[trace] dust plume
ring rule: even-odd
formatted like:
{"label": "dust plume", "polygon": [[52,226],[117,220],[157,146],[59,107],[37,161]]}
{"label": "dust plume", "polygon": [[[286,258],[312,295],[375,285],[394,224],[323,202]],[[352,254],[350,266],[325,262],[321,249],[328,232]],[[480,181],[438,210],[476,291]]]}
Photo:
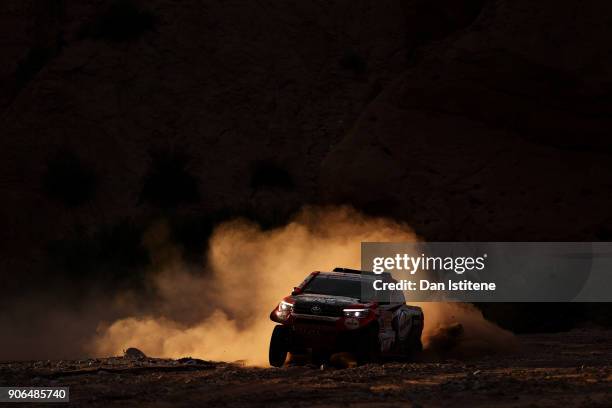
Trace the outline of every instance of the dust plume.
{"label": "dust plume", "polygon": [[[151,284],[160,294],[159,314],[124,318],[107,325],[101,325],[90,346],[95,355],[117,355],[130,346],[141,348],[147,355],[176,358],[188,355],[204,359],[229,361],[243,360],[252,365],[267,365],[267,352],[269,337],[274,325],[267,316],[279,301],[311,271],[332,269],[336,266],[360,268],[360,241],[381,241],[414,242],[420,238],[406,225],[382,218],[367,217],[348,207],[320,208],[307,207],[288,224],[276,229],[263,231],[254,223],[241,219],[219,225],[211,235],[206,270],[198,271],[183,262],[180,252],[168,239],[163,227],[150,233],[145,240],[149,250],[154,252],[153,260],[156,267]],[[497,338],[513,338],[510,334],[487,322],[475,308],[453,304],[425,303],[420,305],[424,309],[426,320],[424,344],[433,348],[440,329],[452,323],[453,317],[463,324],[465,331],[463,341],[480,338],[490,347]]]}
{"label": "dust plume", "polygon": [[470,357],[485,353],[504,352],[514,351],[519,345],[513,333],[503,329],[484,318],[481,311],[471,304],[461,303],[422,303],[414,302],[415,305],[422,307],[425,318],[425,327],[422,339],[426,351],[431,355],[462,357]]}

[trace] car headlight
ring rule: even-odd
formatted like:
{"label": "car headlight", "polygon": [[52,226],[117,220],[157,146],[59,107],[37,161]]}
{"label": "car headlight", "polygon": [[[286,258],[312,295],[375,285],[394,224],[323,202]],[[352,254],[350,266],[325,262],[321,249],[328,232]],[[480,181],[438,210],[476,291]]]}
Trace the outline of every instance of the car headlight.
{"label": "car headlight", "polygon": [[293,304],[285,301],[281,301],[279,305],[279,310],[284,312],[288,312],[292,310],[293,308]]}
{"label": "car headlight", "polygon": [[366,308],[359,308],[357,309],[343,309],[344,315],[346,317],[359,318],[367,317],[370,311]]}

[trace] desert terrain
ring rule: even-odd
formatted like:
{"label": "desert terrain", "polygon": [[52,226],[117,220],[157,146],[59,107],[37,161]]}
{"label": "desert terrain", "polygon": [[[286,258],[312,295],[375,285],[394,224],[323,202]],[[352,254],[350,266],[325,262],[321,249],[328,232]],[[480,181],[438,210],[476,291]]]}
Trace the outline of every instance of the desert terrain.
{"label": "desert terrain", "polygon": [[280,369],[248,367],[239,362],[211,362],[195,359],[171,360],[167,359],[118,357],[69,361],[0,362],[0,383],[4,385],[35,386],[69,386],[71,406],[131,406],[136,405],[160,407],[204,406],[211,407],[247,407],[286,406],[323,407],[343,405],[354,407],[434,407],[455,406],[488,407],[494,405],[500,407],[609,407],[612,402],[612,331],[590,328],[561,333],[520,335],[518,352],[500,355],[488,355],[459,360],[425,351],[417,362],[391,361],[350,368],[320,367],[305,365],[288,366]]}

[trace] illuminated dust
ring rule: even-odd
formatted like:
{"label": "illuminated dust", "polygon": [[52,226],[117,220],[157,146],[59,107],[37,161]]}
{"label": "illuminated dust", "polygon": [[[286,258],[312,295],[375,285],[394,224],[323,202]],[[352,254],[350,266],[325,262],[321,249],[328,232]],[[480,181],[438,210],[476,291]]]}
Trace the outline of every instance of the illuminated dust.
{"label": "illuminated dust", "polygon": [[[87,346],[97,356],[119,355],[130,346],[138,347],[148,355],[172,358],[191,356],[209,360],[235,361],[240,359],[250,365],[266,366],[269,337],[274,325],[268,318],[270,312],[309,272],[330,270],[337,266],[360,268],[360,242],[365,241],[415,242],[421,240],[409,226],[387,219],[364,216],[349,207],[319,208],[307,207],[284,227],[264,231],[251,221],[240,219],[220,224],[211,236],[206,266],[197,267],[184,262],[180,248],[170,241],[167,226],[162,222],[151,229],[145,238],[145,244],[151,253],[154,269],[150,283],[159,294],[156,314],[125,317],[113,322],[100,324],[96,335]],[[447,303],[418,303],[426,313],[423,340],[427,355],[455,353],[460,355],[511,350],[516,344],[512,334],[485,320],[480,312],[471,305]]]}

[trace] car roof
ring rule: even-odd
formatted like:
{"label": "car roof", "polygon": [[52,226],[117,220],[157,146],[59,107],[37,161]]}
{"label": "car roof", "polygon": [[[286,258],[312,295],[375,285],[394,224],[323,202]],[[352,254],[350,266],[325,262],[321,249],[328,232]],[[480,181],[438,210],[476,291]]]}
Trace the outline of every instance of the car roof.
{"label": "car roof", "polygon": [[372,280],[390,278],[390,274],[383,274],[379,275],[371,273],[359,273],[349,272],[351,273],[343,272],[339,272],[334,271],[330,272],[319,272],[318,276],[331,279],[352,280],[357,281],[368,280]]}
{"label": "car roof", "polygon": [[362,275],[358,274],[347,273],[335,272],[320,272],[317,276],[332,279],[352,280],[356,280],[357,281],[362,280]]}

